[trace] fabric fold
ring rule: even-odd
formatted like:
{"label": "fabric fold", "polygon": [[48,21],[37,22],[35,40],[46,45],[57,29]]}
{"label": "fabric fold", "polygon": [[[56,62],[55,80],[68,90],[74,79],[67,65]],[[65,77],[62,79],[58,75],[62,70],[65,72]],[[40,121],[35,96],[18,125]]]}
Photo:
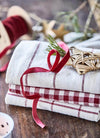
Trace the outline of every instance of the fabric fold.
{"label": "fabric fold", "polygon": [[[100,107],[100,95],[98,94],[84,93],[76,91],[63,90],[59,89],[45,88],[36,87],[28,86],[24,86],[23,88],[25,93],[27,94],[25,95],[38,95],[42,98],[50,100],[53,100],[66,103],[75,104],[87,106]],[[11,95],[15,95],[16,97],[16,94],[20,96],[23,96],[21,86],[19,85],[11,85],[10,83],[9,88],[9,93],[7,94]]]}
{"label": "fabric fold", "polygon": [[[24,84],[24,85],[29,86],[41,87],[50,88],[61,89],[77,91],[87,92],[91,93],[100,94],[100,85],[98,84],[100,81],[100,72],[99,70],[86,73],[85,77],[82,76],[84,75],[79,75],[72,67],[65,65],[60,72],[59,71],[56,75],[52,72],[44,73],[35,73],[27,75],[23,78]],[[46,51],[47,46],[48,48],[48,44],[47,42],[29,41],[22,41],[17,47],[10,61],[7,72],[6,78],[6,82],[10,84],[13,84],[20,85],[20,78],[24,71],[28,69],[30,67],[41,67],[47,69],[48,69],[47,60],[48,51]],[[54,63],[55,57],[56,56],[52,56],[51,59],[51,63]],[[84,86],[83,87],[83,82],[84,82]],[[92,49],[91,50],[92,52]],[[84,78],[84,81],[83,80]]]}
{"label": "fabric fold", "polygon": [[[56,101],[52,100],[47,100],[43,98],[40,98],[37,105],[37,109],[46,110],[59,113],[72,116],[88,120],[97,122],[98,120],[99,122],[100,116],[100,108],[85,106],[78,105],[74,104],[70,104]],[[8,91],[8,93],[6,96],[5,100],[6,104],[14,105],[17,106],[28,107],[32,108],[32,102],[34,101],[27,99],[26,99],[22,96],[16,95],[12,95],[8,94],[11,92]]]}

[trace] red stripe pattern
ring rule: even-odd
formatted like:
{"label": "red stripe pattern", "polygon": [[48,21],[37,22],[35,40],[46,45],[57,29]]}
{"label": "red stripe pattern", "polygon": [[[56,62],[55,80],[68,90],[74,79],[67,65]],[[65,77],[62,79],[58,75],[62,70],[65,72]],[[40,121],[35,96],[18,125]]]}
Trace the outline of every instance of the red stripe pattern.
{"label": "red stripe pattern", "polygon": [[[59,102],[52,100],[48,100],[40,98],[38,102],[38,106],[37,107],[38,109],[47,110],[54,112],[55,112],[68,115],[81,118],[88,120],[95,121],[97,122],[99,119],[99,108],[96,108],[87,106],[72,104],[65,103],[63,102]],[[21,95],[14,93],[13,93],[9,91],[8,92],[7,96],[11,99],[7,100],[9,101],[9,104],[14,105],[28,107],[32,107],[32,100],[28,99],[27,98],[27,103],[24,97],[20,94]]]}
{"label": "red stripe pattern", "polygon": [[[66,103],[75,104],[87,106],[100,107],[100,95],[98,94],[82,93],[83,92],[73,91],[65,90],[57,89],[47,88],[43,88],[28,86],[24,86],[24,90],[26,94],[26,95],[30,95],[30,96],[34,94],[36,94],[40,96],[42,98],[50,100],[53,100]],[[23,96],[21,86],[19,85],[11,85],[13,84],[9,85],[9,91],[13,94],[18,94],[19,96]]]}

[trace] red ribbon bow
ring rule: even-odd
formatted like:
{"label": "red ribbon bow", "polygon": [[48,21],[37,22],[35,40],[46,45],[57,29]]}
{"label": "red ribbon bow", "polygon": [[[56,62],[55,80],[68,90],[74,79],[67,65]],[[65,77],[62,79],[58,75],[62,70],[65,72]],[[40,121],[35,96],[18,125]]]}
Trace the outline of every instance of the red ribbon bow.
{"label": "red ribbon bow", "polygon": [[[45,126],[40,120],[37,114],[36,108],[37,106],[38,101],[40,97],[40,95],[38,94],[31,95],[27,95],[24,90],[23,81],[23,76],[27,74],[33,73],[44,72],[51,72],[51,71],[55,73],[58,73],[63,67],[67,62],[70,56],[69,50],[67,46],[64,42],[59,42],[61,43],[58,43],[60,47],[62,47],[66,52],[65,56],[64,56],[61,60],[60,62],[60,55],[58,51],[54,49],[50,51],[47,58],[47,62],[48,64],[49,70],[41,67],[33,67],[26,70],[22,75],[20,79],[20,82],[22,90],[23,96],[28,99],[34,99],[32,111],[32,114],[35,121],[41,128],[44,128]],[[50,59],[50,57],[55,53],[56,53],[56,57],[54,62],[53,65],[51,64]]]}

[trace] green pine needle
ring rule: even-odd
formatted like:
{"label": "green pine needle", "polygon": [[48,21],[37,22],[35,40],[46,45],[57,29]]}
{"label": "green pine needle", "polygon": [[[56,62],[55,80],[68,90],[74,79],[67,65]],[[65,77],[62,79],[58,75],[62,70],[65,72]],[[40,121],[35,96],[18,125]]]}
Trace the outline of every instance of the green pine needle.
{"label": "green pine needle", "polygon": [[59,47],[59,46],[53,37],[49,35],[47,38],[50,44],[47,49],[47,51],[49,51],[53,49],[55,49],[60,53],[60,57],[61,55],[63,58],[66,53],[63,49]]}

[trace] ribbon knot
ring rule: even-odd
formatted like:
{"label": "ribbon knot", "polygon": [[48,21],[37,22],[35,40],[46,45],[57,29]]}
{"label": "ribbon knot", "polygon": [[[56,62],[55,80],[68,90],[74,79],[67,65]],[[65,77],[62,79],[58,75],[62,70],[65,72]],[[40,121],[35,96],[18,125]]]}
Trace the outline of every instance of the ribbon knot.
{"label": "ribbon knot", "polygon": [[[48,53],[47,60],[48,65],[49,69],[50,70],[40,67],[36,67],[28,68],[22,75],[20,79],[20,82],[22,90],[23,96],[28,99],[34,99],[33,103],[32,114],[35,121],[41,128],[44,128],[45,126],[40,120],[38,117],[36,109],[38,101],[40,97],[39,93],[38,95],[36,94],[30,95],[26,95],[25,90],[24,92],[23,80],[23,76],[27,74],[33,73],[44,72],[51,72],[58,73],[63,67],[67,62],[70,56],[69,50],[67,46],[64,42],[61,42],[57,44],[66,51],[66,54],[65,55],[61,60],[60,62],[60,55],[58,51],[54,49],[53,49]],[[50,57],[55,53],[56,53],[56,57],[54,62],[52,66],[50,59]]]}

